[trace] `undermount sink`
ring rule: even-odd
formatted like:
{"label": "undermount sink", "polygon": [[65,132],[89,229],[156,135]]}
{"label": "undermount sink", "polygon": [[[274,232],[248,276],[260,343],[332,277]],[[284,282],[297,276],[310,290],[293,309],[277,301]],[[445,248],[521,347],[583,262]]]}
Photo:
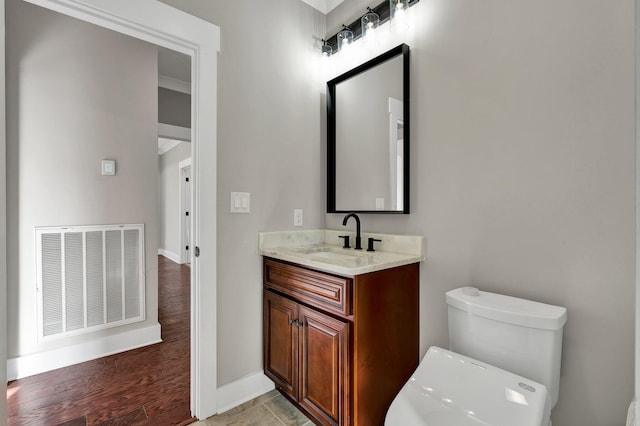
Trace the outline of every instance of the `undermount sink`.
{"label": "undermount sink", "polygon": [[351,262],[360,263],[364,257],[368,255],[335,247],[320,246],[320,247],[295,249],[291,250],[296,253],[308,255],[310,257],[318,261],[326,261]]}

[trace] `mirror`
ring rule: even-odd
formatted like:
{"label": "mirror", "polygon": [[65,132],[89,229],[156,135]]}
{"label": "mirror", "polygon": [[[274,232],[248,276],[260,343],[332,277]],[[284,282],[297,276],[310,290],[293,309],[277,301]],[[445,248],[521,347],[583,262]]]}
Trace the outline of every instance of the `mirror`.
{"label": "mirror", "polygon": [[409,213],[409,46],[403,44],[327,82],[327,213],[357,212],[364,213]]}

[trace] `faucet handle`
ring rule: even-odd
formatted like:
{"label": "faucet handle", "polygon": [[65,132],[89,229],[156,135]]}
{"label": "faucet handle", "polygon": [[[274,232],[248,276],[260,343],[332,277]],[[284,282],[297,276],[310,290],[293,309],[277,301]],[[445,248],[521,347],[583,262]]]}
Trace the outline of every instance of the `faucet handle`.
{"label": "faucet handle", "polygon": [[350,236],[348,235],[342,235],[338,237],[344,239],[344,241],[343,248],[347,249],[350,248]]}
{"label": "faucet handle", "polygon": [[368,246],[367,250],[368,252],[372,252],[375,251],[374,246],[374,242],[382,242],[382,240],[380,239],[376,239],[372,237],[369,237],[368,240]]}

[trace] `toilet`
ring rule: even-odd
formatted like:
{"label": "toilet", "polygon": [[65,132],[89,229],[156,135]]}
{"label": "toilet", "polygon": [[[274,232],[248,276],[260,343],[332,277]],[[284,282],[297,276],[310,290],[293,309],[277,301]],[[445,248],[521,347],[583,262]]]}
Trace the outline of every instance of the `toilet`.
{"label": "toilet", "polygon": [[409,426],[413,425],[440,426],[515,426],[551,426],[550,414],[558,399],[563,328],[567,317],[566,308],[482,291],[472,287],[464,287],[447,292],[449,332],[449,350],[434,346],[430,348],[411,377],[392,402],[385,420],[385,426]]}

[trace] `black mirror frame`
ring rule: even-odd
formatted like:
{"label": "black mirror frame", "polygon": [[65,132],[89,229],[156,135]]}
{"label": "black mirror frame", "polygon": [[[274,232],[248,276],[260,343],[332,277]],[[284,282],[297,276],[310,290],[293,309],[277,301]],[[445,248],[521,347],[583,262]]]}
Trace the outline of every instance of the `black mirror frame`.
{"label": "black mirror frame", "polygon": [[[345,213],[349,212],[383,214],[410,214],[410,202],[409,198],[410,190],[409,178],[410,174],[410,68],[410,50],[408,45],[402,44],[327,82],[327,209],[327,213]],[[403,55],[403,83],[404,137],[403,151],[404,155],[403,174],[403,196],[404,204],[402,210],[356,210],[352,209],[342,210],[336,210],[336,113],[334,105],[335,89],[337,84],[364,72],[399,55]]]}

